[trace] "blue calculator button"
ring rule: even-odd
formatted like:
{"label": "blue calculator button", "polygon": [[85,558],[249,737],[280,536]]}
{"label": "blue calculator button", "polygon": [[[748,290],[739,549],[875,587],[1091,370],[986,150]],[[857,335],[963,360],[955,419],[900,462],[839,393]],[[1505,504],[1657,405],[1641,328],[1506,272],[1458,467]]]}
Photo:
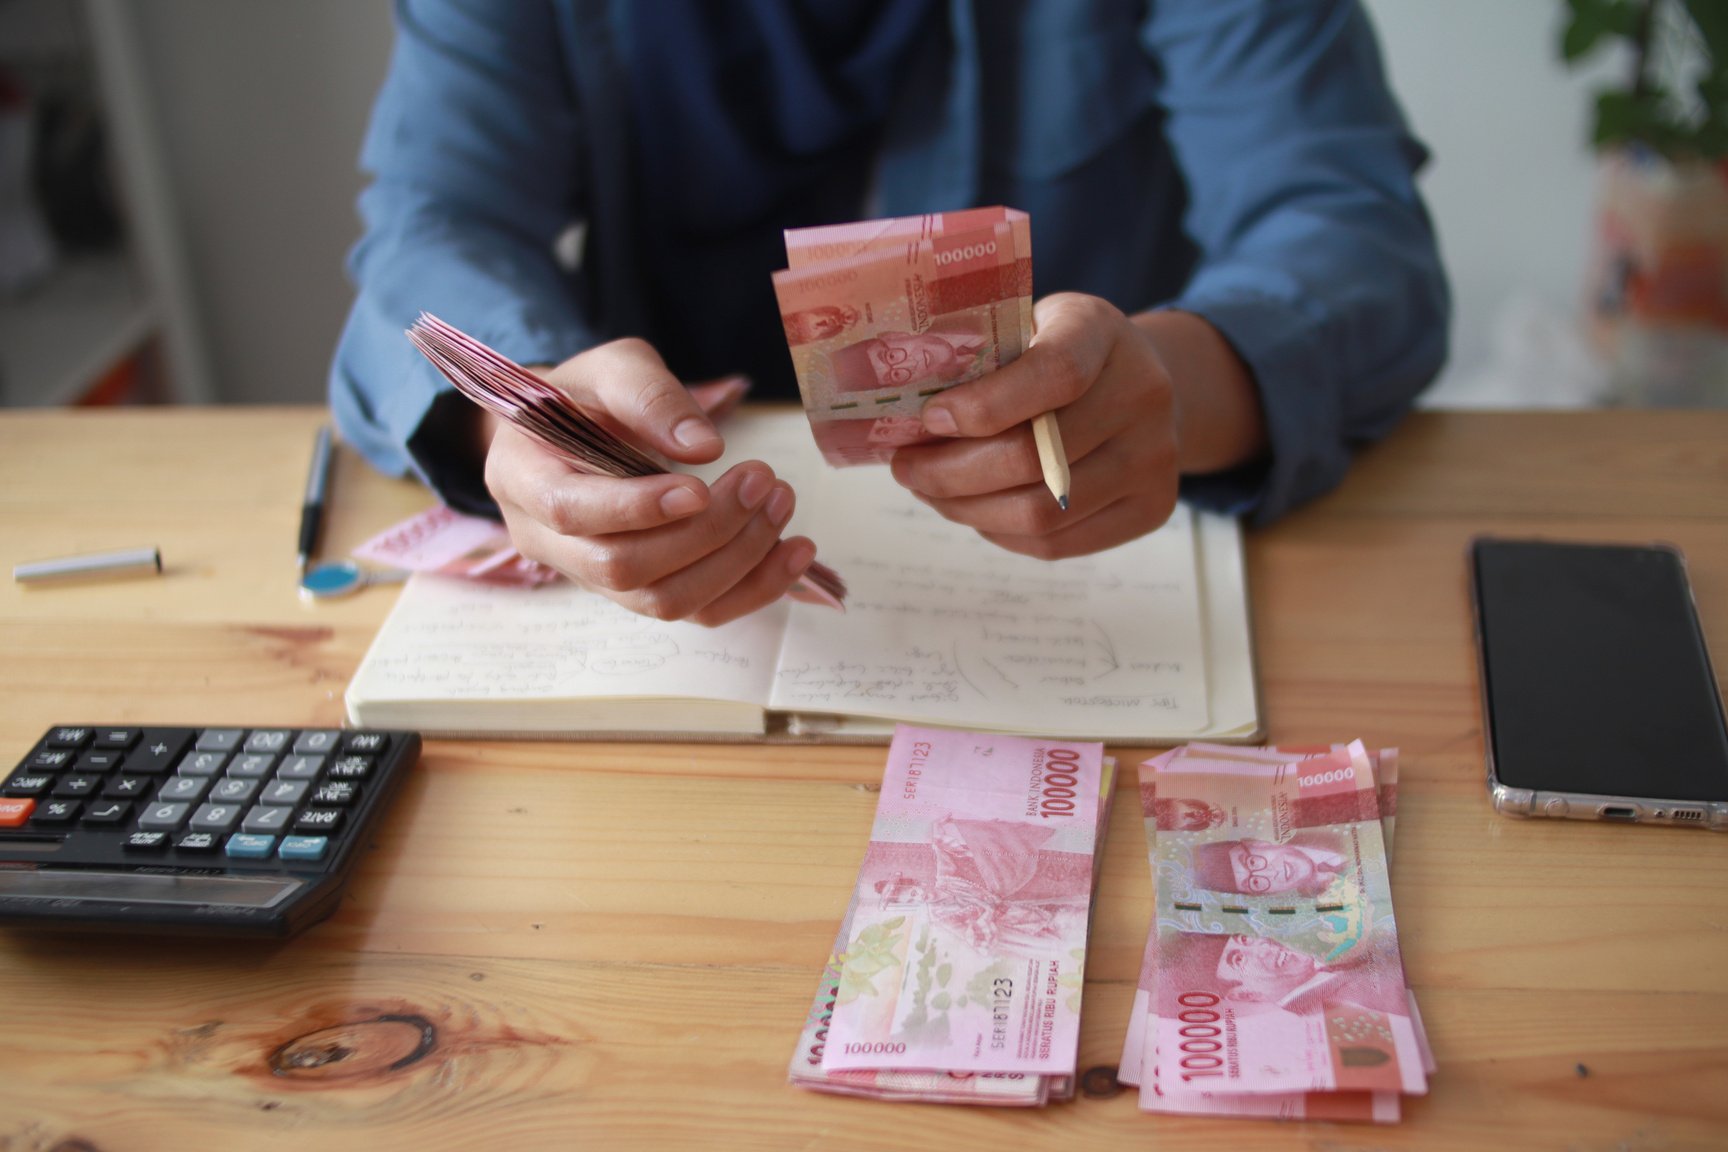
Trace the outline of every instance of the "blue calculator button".
{"label": "blue calculator button", "polygon": [[276,839],[272,836],[241,833],[237,833],[229,837],[225,851],[229,857],[252,859],[264,859],[269,857]]}
{"label": "blue calculator button", "polygon": [[327,849],[328,837],[320,836],[298,836],[292,835],[284,837],[278,853],[280,858],[286,860],[303,860],[314,861],[322,859]]}

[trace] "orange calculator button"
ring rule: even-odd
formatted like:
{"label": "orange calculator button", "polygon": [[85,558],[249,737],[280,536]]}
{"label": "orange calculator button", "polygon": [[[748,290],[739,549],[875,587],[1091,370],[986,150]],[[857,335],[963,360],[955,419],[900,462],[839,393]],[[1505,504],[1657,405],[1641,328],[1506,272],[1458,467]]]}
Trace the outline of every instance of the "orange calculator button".
{"label": "orange calculator button", "polygon": [[27,798],[0,798],[0,828],[14,828],[23,826],[35,808],[35,800]]}

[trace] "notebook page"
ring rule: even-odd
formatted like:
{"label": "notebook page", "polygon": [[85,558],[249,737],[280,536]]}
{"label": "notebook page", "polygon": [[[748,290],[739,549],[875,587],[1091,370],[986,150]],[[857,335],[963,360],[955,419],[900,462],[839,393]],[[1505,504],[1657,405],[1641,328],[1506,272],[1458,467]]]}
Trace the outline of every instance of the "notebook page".
{"label": "notebook page", "polygon": [[692,697],[764,705],[786,615],[783,603],[719,628],[662,622],[637,615],[567,582],[531,589],[510,588],[421,573],[411,578],[372,645],[349,690],[349,698],[373,705],[397,701],[537,701],[588,698]]}
{"label": "notebook page", "polygon": [[825,469],[815,454],[801,413],[757,417],[727,432],[729,460],[752,454],[768,461],[798,489],[799,505],[790,531],[808,534],[849,585],[846,614],[793,604],[769,703],[776,710],[855,713],[918,722],[1124,739],[1205,729],[1209,718],[1192,514],[1182,506],[1161,530],[1103,554],[1050,563],[1007,553],[910,498],[883,468]]}

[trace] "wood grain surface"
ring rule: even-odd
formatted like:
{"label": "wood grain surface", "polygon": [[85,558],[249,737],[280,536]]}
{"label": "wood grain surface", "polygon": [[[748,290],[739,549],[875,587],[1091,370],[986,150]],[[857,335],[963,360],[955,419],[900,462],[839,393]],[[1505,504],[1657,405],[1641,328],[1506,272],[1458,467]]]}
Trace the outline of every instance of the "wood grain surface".
{"label": "wood grain surface", "polygon": [[[766,748],[748,745],[431,742],[331,920],[283,945],[0,931],[0,1152],[145,1149],[900,1148],[1728,1148],[1728,837],[1696,831],[1503,818],[1488,807],[1464,553],[1476,533],[1673,542],[1685,550],[1718,667],[1728,652],[1728,413],[1421,414],[1364,456],[1343,489],[1248,539],[1255,634],[1271,738],[1292,743],[1354,738],[1401,748],[1402,784],[1393,883],[1405,956],[1440,1066],[1428,1098],[1408,1100],[1398,1127],[1242,1122],[1141,1115],[1130,1091],[1029,1111],[882,1104],[808,1094],[785,1085],[785,1069],[868,837],[884,755],[880,748]],[[0,582],[0,769],[57,722],[335,726],[343,689],[394,597],[387,588],[312,606],[297,599],[292,554],[317,409],[8,412],[0,416],[0,564],[146,544],[162,548],[162,577],[38,590]],[[1150,894],[1138,817],[1125,802],[1113,818],[1089,957],[1081,1070],[1116,1064],[1147,927]],[[322,555],[331,558],[430,502],[415,482],[378,476],[342,446]],[[1130,770],[1150,749],[1114,748]]]}

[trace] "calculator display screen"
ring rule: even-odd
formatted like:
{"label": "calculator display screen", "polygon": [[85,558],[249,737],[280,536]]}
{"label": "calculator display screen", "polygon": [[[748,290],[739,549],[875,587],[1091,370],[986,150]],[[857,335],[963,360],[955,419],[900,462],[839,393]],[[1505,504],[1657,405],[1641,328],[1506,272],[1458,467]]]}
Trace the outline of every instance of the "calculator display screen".
{"label": "calculator display screen", "polygon": [[90,871],[17,870],[0,869],[0,898],[59,900],[69,899],[190,906],[221,905],[266,909],[276,906],[304,884],[292,878]]}

